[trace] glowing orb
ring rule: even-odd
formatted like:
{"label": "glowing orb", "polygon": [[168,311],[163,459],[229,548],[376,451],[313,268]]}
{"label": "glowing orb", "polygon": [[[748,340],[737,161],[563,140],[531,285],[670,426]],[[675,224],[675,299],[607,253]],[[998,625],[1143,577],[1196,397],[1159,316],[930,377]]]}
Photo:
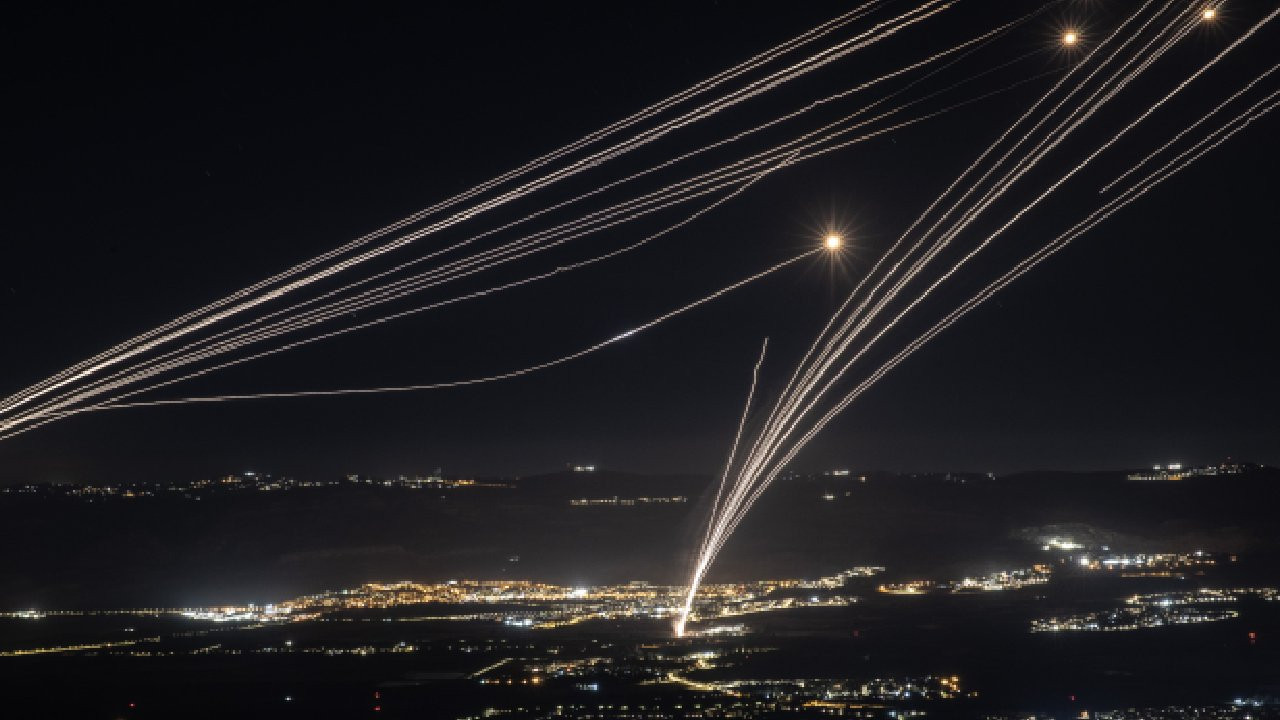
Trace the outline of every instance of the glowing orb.
{"label": "glowing orb", "polygon": [[829,234],[824,239],[824,245],[827,250],[837,250],[841,248],[843,241],[842,236],[835,234]]}
{"label": "glowing orb", "polygon": [[1068,46],[1072,46],[1077,44],[1079,40],[1079,36],[1077,32],[1073,31],[1069,31],[1063,34],[1062,40],[1063,44]]}
{"label": "glowing orb", "polygon": [[1204,10],[1202,15],[1205,20],[1213,20],[1216,16],[1216,9],[1212,7],[1209,7]]}

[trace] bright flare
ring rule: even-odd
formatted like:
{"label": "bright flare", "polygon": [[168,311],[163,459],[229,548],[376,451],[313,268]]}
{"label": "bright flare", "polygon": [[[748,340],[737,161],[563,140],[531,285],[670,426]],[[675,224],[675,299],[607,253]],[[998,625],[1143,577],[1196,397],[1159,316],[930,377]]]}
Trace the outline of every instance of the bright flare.
{"label": "bright flare", "polygon": [[835,234],[828,234],[824,240],[824,245],[827,250],[837,250],[841,248],[844,239],[839,235]]}
{"label": "bright flare", "polygon": [[1213,20],[1216,16],[1216,8],[1212,7],[1207,7],[1203,12],[1203,18],[1206,20]]}
{"label": "bright flare", "polygon": [[1063,34],[1062,40],[1063,44],[1069,46],[1073,46],[1077,44],[1079,40],[1079,36],[1077,32],[1073,31],[1069,31]]}

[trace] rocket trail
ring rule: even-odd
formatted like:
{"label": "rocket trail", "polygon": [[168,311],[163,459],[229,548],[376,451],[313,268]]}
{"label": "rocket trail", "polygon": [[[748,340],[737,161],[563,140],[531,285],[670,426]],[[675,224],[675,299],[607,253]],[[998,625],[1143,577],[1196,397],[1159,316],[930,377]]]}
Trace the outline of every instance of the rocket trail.
{"label": "rocket trail", "polygon": [[[472,271],[450,274],[447,267],[384,286],[365,294],[323,307],[318,311],[306,315],[289,317],[287,322],[267,327],[268,335],[263,335],[257,330],[251,335],[244,335],[243,332],[267,319],[278,316],[293,308],[275,312],[247,324],[171,351],[157,360],[178,355],[205,345],[218,338],[234,335],[241,341],[252,341],[294,331],[357,310],[361,310],[398,299],[425,288],[434,287],[461,277],[490,269],[496,265],[524,257],[633,219],[638,215],[632,214],[605,224],[578,230],[539,247],[496,259],[482,258],[489,261]],[[1020,81],[1012,86],[964,101],[935,112],[864,134],[840,143],[841,148],[852,142],[864,141],[889,131],[913,124],[1043,77],[1050,73],[1042,73]],[[742,182],[741,178],[735,176],[718,182],[695,193],[650,206],[642,214],[668,208],[677,203]],[[798,152],[809,150],[828,140],[900,111],[918,100],[865,121],[800,146]],[[821,149],[802,156],[807,159],[830,150]],[[478,261],[468,258],[462,266],[475,266]],[[788,143],[776,148],[780,151],[791,150],[792,144]],[[795,158],[794,152],[786,164],[794,164]],[[609,217],[620,211],[614,208],[609,210]],[[296,308],[315,302],[307,301],[294,306]],[[754,170],[759,166],[757,162],[746,169]],[[771,153],[767,160],[773,160],[776,153]],[[417,282],[424,277],[428,282]],[[543,238],[533,237],[535,242]]]}
{"label": "rocket trail", "polygon": [[[983,240],[981,244],[935,282],[918,297],[914,300],[907,310],[911,309],[931,293],[940,283],[948,278],[965,263],[973,257],[993,239],[1004,231],[1044,198],[1118,140],[1167,101],[1171,97],[1185,87],[1190,81],[1197,77],[1223,57],[1228,52],[1250,36],[1261,26],[1275,17],[1277,10],[1266,17],[1220,53],[1212,60],[1195,73],[1181,83],[1172,91],[1154,104],[1137,118],[1124,127],[1109,140],[1094,151],[1080,163],[1046,190],[1029,205],[1020,210],[995,233]],[[1098,106],[1094,105],[1065,131],[1069,132],[1095,112]],[[952,229],[948,242],[958,231],[964,229],[964,224]],[[1114,96],[1115,92],[1124,85],[1120,85],[1107,93],[1107,98]],[[1144,67],[1159,55],[1146,55],[1148,62],[1144,63]],[[918,272],[918,268],[913,268],[912,275],[905,279],[909,280]],[[879,338],[879,334],[867,344],[872,344]],[[889,324],[890,328],[897,323],[897,318]],[[1125,83],[1132,79],[1133,75],[1125,77]],[[835,372],[835,377],[840,376],[845,371]],[[979,206],[978,211],[983,209],[990,203]],[[897,317],[899,318],[908,311],[904,311]],[[1036,158],[1043,157],[1043,151]],[[1059,136],[1057,143],[1064,136]],[[894,295],[900,287],[895,288]],[[875,311],[883,307],[883,303]],[[881,335],[889,328],[881,331]],[[1167,49],[1167,43],[1162,50]],[[844,347],[848,346],[847,340]],[[1090,97],[1096,97],[1097,93]]]}
{"label": "rocket trail", "polygon": [[[684,604],[673,627],[679,635],[686,630],[698,588],[727,539],[780,472],[824,427],[868,388],[969,311],[1070,243],[1275,108],[1280,89],[1263,97],[1060,234],[1044,244],[904,346],[824,409],[820,407],[861,358],[906,316],[992,242],[1073,177],[1279,14],[1280,8],[1273,10],[1091,151],[1027,203],[1015,211],[935,277],[925,278],[930,262],[1005,195],[1021,185],[1029,171],[1196,28],[1200,14],[1179,8],[1166,19],[1172,4],[1164,4],[1142,21],[1153,2],[1144,3],[989,146],[917,219],[884,254],[815,337],[752,440],[736,472],[723,475],[693,567]],[[1273,73],[1274,67],[1257,77],[1107,185],[1107,189],[1133,174]],[[927,284],[865,340],[854,342],[916,280]],[[924,222],[956,192],[960,193],[930,226]],[[1128,26],[1138,24],[1121,42],[1114,42]],[[1015,132],[1026,122],[1033,123],[1019,138]],[[1006,139],[1014,143],[997,156]],[[925,227],[908,246],[908,238]],[[1087,89],[1096,78],[1098,87]]]}
{"label": "rocket trail", "polygon": [[[211,372],[279,353],[297,347],[391,321],[413,314],[525,285],[617,256],[684,226],[747,189],[749,182],[689,216],[628,246],[591,258],[501,285],[378,318],[310,338],[291,342],[271,350],[264,351],[140,388],[114,396],[110,401],[116,401],[207,374]],[[49,403],[20,418],[0,423],[0,441],[11,436],[10,431],[24,423],[39,420],[38,424],[24,429],[23,431],[46,424],[41,418],[58,418],[73,414],[69,409],[77,402],[89,399],[139,380],[153,377],[170,368],[152,369],[133,377],[93,387],[88,391],[82,391],[58,403]],[[768,171],[757,176],[753,181],[764,176]],[[769,169],[779,169],[784,163]]]}
{"label": "rocket trail", "polygon": [[1210,119],[1228,105],[1241,97],[1280,68],[1280,64],[1276,64],[1258,76],[1206,113],[1194,123],[1185,128],[1142,159],[1131,168],[1100,188],[1099,193],[1105,193],[1175,144],[1189,133]]}
{"label": "rocket trail", "polygon": [[[797,398],[793,399],[792,406],[777,414],[783,419],[774,422],[771,431],[767,429],[762,438],[771,436],[765,448],[761,449],[759,443],[753,448],[754,462],[758,463],[770,457],[776,450],[769,445],[775,446],[789,435],[812,407],[816,399],[807,407],[797,410],[794,404],[803,399],[803,393]],[[814,382],[801,389],[805,392],[811,391],[819,398],[829,390],[831,384],[848,370],[848,366],[862,354],[860,352],[839,371],[833,374],[825,387],[819,388]],[[731,499],[734,503],[742,502],[751,492],[751,484],[747,483],[738,487]],[[749,463],[742,473],[749,477],[759,475],[759,467]],[[787,418],[791,418],[789,426],[779,428],[779,423],[784,422]],[[842,345],[846,347],[852,338],[848,336]],[[731,517],[726,517],[725,521],[736,523]],[[826,363],[834,362],[834,355]],[[878,334],[871,342],[880,338]],[[918,271],[918,266],[912,270]],[[879,310],[882,305],[874,309]]]}
{"label": "rocket trail", "polygon": [[[337,331],[325,333],[303,341],[292,342],[274,350],[259,353],[163,383],[149,386],[127,394],[134,395],[205,374],[213,370],[227,367],[350,332],[426,310],[434,309],[466,300],[485,296],[543,279],[627,252],[653,239],[657,234],[642,241],[588,260],[561,267],[550,273],[544,273],[519,281],[434,303],[413,310],[405,311]],[[141,371],[131,371],[124,380],[115,380],[120,376],[111,376],[83,388],[72,397],[71,401],[84,400],[87,391],[118,388],[123,384],[155,376],[193,362],[234,350],[259,341],[284,335],[315,323],[291,318],[288,322],[266,330],[243,336],[236,336],[232,332],[233,339],[212,349],[206,348],[199,352],[183,356],[182,352],[186,347],[168,353],[160,358],[181,357],[177,361],[157,366],[153,364],[146,366]],[[380,304],[380,302],[354,304],[350,303],[324,308],[323,314],[310,316],[319,322]],[[904,122],[859,137],[858,140],[866,139],[937,114],[932,114]],[[456,275],[430,284],[434,286],[460,276]],[[459,275],[468,275],[485,270],[486,266]],[[48,405],[31,414],[46,414]],[[397,293],[389,299],[397,299],[409,293]],[[1041,75],[1016,83],[1020,84],[1036,79]],[[745,189],[744,184],[733,195]],[[705,209],[695,215],[701,215]]]}
{"label": "rocket trail", "polygon": [[543,362],[502,373],[466,379],[423,384],[326,390],[233,394],[146,401],[101,404],[82,410],[70,410],[66,415],[105,410],[241,400],[322,397],[361,394],[373,394],[443,389],[480,384],[516,378],[567,363],[594,353],[653,328],[752,283],[819,253],[822,249],[813,249],[785,260],[659,315],[643,323],[571,353]]}
{"label": "rocket trail", "polygon": [[[1024,174],[1071,131],[1099,107],[1096,104],[1064,131],[1062,126],[1077,113],[1079,109],[1070,114],[1048,137],[1056,137],[1055,141],[1046,148],[1047,137],[1033,148],[1034,156],[1017,162],[1012,170],[981,198],[978,205],[973,209],[963,214],[961,220],[946,233],[941,236],[924,256],[916,260],[912,265],[878,301],[867,311],[865,301],[846,322],[842,330],[843,338],[832,352],[826,353],[826,358],[814,369],[812,373],[824,373],[830,370],[831,365],[840,354],[847,349],[859,333],[863,329],[885,308],[888,303],[895,299],[907,284],[921,273],[923,268],[946,247],[969,222],[985,209],[1016,180]],[[974,257],[988,242],[1005,229],[1015,220],[1055,189],[1081,166],[1078,167],[1045,192],[1034,202],[1015,215],[1012,220],[968,254],[947,273],[912,301],[911,305],[884,329],[867,343],[862,352],[869,348],[885,332],[898,322],[896,321],[926,298],[936,287],[962,265]],[[796,410],[795,404],[801,402],[810,391],[820,398],[862,353],[861,352],[846,363],[845,367],[831,374],[825,388],[811,384],[790,400],[790,405],[783,408],[779,415],[782,419],[803,417],[808,409]],[[775,426],[770,434],[775,442],[781,432],[782,438],[794,430],[796,419],[787,427],[780,428]],[[871,292],[872,296],[892,274],[892,271]],[[1156,41],[1160,39],[1159,35],[1138,52],[1144,52]],[[921,246],[925,242],[922,237],[908,254]],[[1086,102],[1081,108],[1098,96],[1099,88]],[[852,325],[859,316],[862,312],[862,318],[856,325]],[[1055,111],[1062,106],[1064,102],[1060,102],[1051,112]],[[1010,155],[1007,153],[997,164],[1002,162]],[[1125,80],[1133,79],[1130,74]],[[1106,96],[1114,96],[1114,91]],[[1097,70],[1089,76],[1096,75]],[[1162,50],[1168,47],[1167,42]]]}
{"label": "rocket trail", "polygon": [[[908,357],[973,309],[1075,239],[1106,219],[1116,211],[1140,197],[1254,121],[1279,106],[1280,102],[1273,102],[1260,110],[1239,117],[1187,151],[1188,157],[1171,170],[1166,170],[1173,161],[1124,192],[1121,196],[1080,223],[1072,230],[1056,238],[1003,276],[963,303],[927,331],[915,339],[865,379],[833,408],[822,416],[785,454],[777,458],[761,482],[750,486],[750,490],[725,518],[724,522],[708,526],[695,572],[696,582],[690,582],[683,608],[674,624],[676,635],[683,635],[691,615],[694,597],[707,569],[750,508],[760,497],[787,463],[840,412],[874,384]],[[1271,98],[1280,97],[1279,90]]]}
{"label": "rocket trail", "polygon": [[[768,346],[768,338],[764,338],[757,362],[753,368],[750,386],[724,469],[717,487],[715,496],[712,503],[712,514],[719,512],[721,507],[721,500],[747,420],[752,406],[761,368],[764,362]],[[694,601],[698,585],[690,584],[684,603],[684,609],[676,622],[675,631],[677,636],[683,635]],[[702,539],[698,554],[701,558],[712,544],[712,527],[708,525]]]}
{"label": "rocket trail", "polygon": [[1105,220],[1117,211],[1145,194],[1167,179],[1280,105],[1280,89],[1226,123],[1137,183],[1123,191],[1117,198],[1095,211],[1068,231],[1058,236],[1016,265],[1003,276],[963,303],[927,331],[916,338],[864,380],[797,442],[792,450],[777,462],[774,472],[778,472],[814,436],[834,417],[873,384],[921,347],[973,309],[1075,239]]}
{"label": "rocket trail", "polygon": [[[411,240],[401,240],[270,290],[260,296],[232,305],[238,301],[401,229],[582,148],[691,99],[720,84],[766,66],[770,62],[864,16],[879,7],[880,3],[866,3],[842,16],[674,96],[502,176],[357,239],[127,341],[71,367],[6,399],[4,408],[85,377],[102,368],[113,365],[193,329],[199,329],[313,283],[318,280],[408,244]],[[554,182],[623,154],[681,127],[703,119],[803,75],[938,13],[940,0],[932,0],[784,68],[716,100],[705,103],[658,127],[592,154],[571,166],[456,213],[431,225],[428,233],[462,222]]]}
{"label": "rocket trail", "polygon": [[[782,391],[781,397],[786,397],[793,391],[803,368],[810,367],[805,373],[807,381],[814,370],[807,364],[842,314],[862,291],[868,281],[875,277],[885,262],[894,255],[916,228],[988,158],[1021,125],[1080,69],[1084,67],[1095,53],[1121,33],[1139,14],[1135,13],[1127,19],[1101,44],[1087,55],[1082,62],[1074,66],[987,148],[937,197],[876,262],[821,331],[796,368],[795,372]],[[833,348],[837,335],[827,341],[822,353],[827,355]],[[895,273],[903,260],[897,260],[888,271],[888,275]],[[989,171],[974,183],[974,188],[989,175]],[[872,295],[879,287],[878,283],[872,291]],[[968,193],[956,202],[962,202]],[[1150,0],[1142,8],[1150,5]]]}
{"label": "rocket trail", "polygon": [[[949,236],[944,236],[929,252],[924,258],[916,260],[901,279],[892,288],[892,292],[884,296],[879,304],[868,310],[868,304],[885,283],[891,279],[904,261],[924,245],[929,235],[936,231],[943,221],[960,206],[979,185],[984,181],[1002,164],[1009,158],[1013,151],[1047,120],[1049,115],[1062,107],[1065,99],[1057,104],[1040,122],[1035,125],[986,172],[974,184],[970,191],[961,196],[940,219],[920,237],[868,293],[868,299],[863,301],[849,318],[839,332],[829,343],[823,354],[827,359],[813,368],[809,374],[827,371],[839,350],[847,347],[860,330],[866,327],[865,321],[850,329],[859,316],[864,314],[873,317],[883,308],[885,303],[895,298],[909,280],[919,274],[921,268],[948,244],[960,227],[955,227]],[[983,199],[991,199],[992,194],[1000,187],[998,183],[996,188],[984,195]],[[795,398],[792,403],[802,401],[803,394]],[[976,217],[976,212],[970,212],[968,218]],[[840,337],[845,338],[833,347]],[[1095,70],[1086,81],[1098,72]],[[1003,181],[1007,182],[1012,172]],[[1025,163],[1020,164],[1029,169]],[[782,412],[790,412],[789,408]]]}
{"label": "rocket trail", "polygon": [[[322,305],[316,304],[353,288],[464,245],[489,232],[354,283],[187,344],[82,385],[62,397],[37,405],[16,418],[0,421],[0,430],[10,430],[41,417],[62,416],[75,404],[139,382],[261,342],[277,338],[401,298],[418,291],[461,279],[659,210],[738,184],[737,192],[760,177],[743,177],[744,172],[758,172],[762,164],[777,162],[780,154],[790,152],[783,164],[810,158],[834,148],[821,146],[848,133],[1035,54],[1031,52],[850,126],[840,124],[899,94],[963,58],[967,53],[899,90],[824,127],[740,161],[573,221],[421,273]],[[364,327],[472,297],[478,297],[588,264],[596,259],[509,284],[431,304],[426,307],[394,314],[344,330],[321,333],[311,338],[252,355],[114,396],[117,400],[226,367]],[[973,46],[981,46],[1013,26],[1037,14],[1039,10],[875,80],[871,80],[782,117],[788,119],[834,97],[845,96]],[[838,148],[945,112],[976,100],[971,100],[838,143]],[[227,316],[220,313],[201,322],[200,326],[212,324]],[[133,355],[150,349],[160,342],[133,350]],[[652,170],[617,180],[617,185]],[[756,127],[727,140],[731,141],[764,126]],[[543,244],[520,250],[521,243]],[[29,404],[34,397],[27,396],[19,402]],[[407,236],[393,242],[397,245],[407,242]],[[565,206],[584,196],[559,204]],[[618,253],[605,253],[599,260]]]}

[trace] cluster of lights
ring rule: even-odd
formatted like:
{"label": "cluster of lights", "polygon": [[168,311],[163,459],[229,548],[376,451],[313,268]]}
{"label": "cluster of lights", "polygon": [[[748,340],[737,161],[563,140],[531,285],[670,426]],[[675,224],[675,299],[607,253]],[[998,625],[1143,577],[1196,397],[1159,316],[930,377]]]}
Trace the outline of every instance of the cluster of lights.
{"label": "cluster of lights", "polygon": [[765,679],[709,681],[704,684],[711,690],[747,697],[761,697],[780,698],[812,708],[844,708],[864,705],[868,701],[889,702],[907,700],[949,700],[967,696],[957,675],[941,676],[930,675],[922,677],[895,677],[860,680],[821,678]]}
{"label": "cluster of lights", "polygon": [[1193,477],[1210,477],[1224,475],[1235,475],[1247,472],[1248,466],[1242,464],[1230,462],[1207,466],[1184,468],[1183,464],[1175,462],[1164,465],[1158,464],[1153,466],[1151,471],[1141,471],[1132,473],[1127,476],[1130,481],[1179,481]]}
{"label": "cluster of lights", "polygon": [[[312,621],[339,622],[390,621],[382,616],[357,616],[343,611],[378,610],[407,606],[450,605],[465,607],[462,612],[396,617],[397,622],[488,621],[519,629],[545,630],[595,620],[647,620],[669,618],[677,613],[685,590],[682,586],[656,585],[643,581],[601,586],[567,586],[519,580],[454,580],[431,583],[418,582],[368,583],[358,587],[307,595],[275,604],[169,609],[59,611],[30,609],[0,613],[0,617],[37,621],[49,616],[115,615],[149,617],[169,616],[207,624],[203,628],[176,633],[172,637],[205,636],[222,624],[249,629]],[[868,578],[885,571],[880,566],[859,566],[818,578],[774,579],[704,585],[698,599],[695,617],[710,621],[785,610],[846,606],[857,602],[857,598],[835,592],[853,578]],[[161,641],[156,637],[113,642],[77,644],[44,648],[26,648],[0,652],[0,657],[109,649]],[[283,647],[250,652],[313,652],[359,655],[388,652],[413,652],[417,648],[403,643],[388,647],[294,649],[290,641]],[[746,634],[747,627],[739,623],[719,623],[702,629],[706,636]],[[241,654],[241,650],[212,645],[191,651],[201,653]],[[487,611],[473,609],[484,605],[503,607]]]}
{"label": "cluster of lights", "polygon": [[1255,596],[1268,600],[1280,599],[1280,591],[1275,588],[1235,588],[1231,589],[1204,589],[1193,591],[1134,595],[1126,599],[1124,606],[1109,610],[1033,620],[1031,632],[1119,632],[1182,625],[1209,623],[1239,618],[1238,610],[1220,607],[1237,603],[1241,597]]}
{"label": "cluster of lights", "polygon": [[[0,494],[29,495],[77,499],[89,502],[108,499],[152,498],[162,496],[198,500],[214,495],[237,493],[291,491],[301,489],[331,488],[342,484],[344,480],[300,480],[290,477],[275,477],[269,474],[247,472],[240,475],[228,475],[191,481],[133,482],[100,485],[67,483],[29,484],[0,488]],[[383,479],[352,474],[347,476],[344,482],[382,488],[423,489],[510,488],[510,484],[496,483],[481,483],[468,478],[446,479],[438,474],[426,476],[418,475]]]}
{"label": "cluster of lights", "polygon": [[1094,571],[1118,571],[1130,574],[1141,573],[1145,574],[1162,573],[1180,569],[1213,566],[1217,564],[1217,558],[1201,551],[1191,553],[1141,553],[1129,555],[1123,554],[1098,555],[1082,554],[1076,560],[1077,565],[1082,569]]}
{"label": "cluster of lights", "polygon": [[921,595],[936,589],[957,593],[980,592],[991,592],[1021,589],[1025,587],[1046,584],[1051,577],[1052,569],[1050,565],[1038,564],[1030,568],[994,572],[979,576],[971,576],[949,581],[913,580],[882,584],[877,587],[878,592],[891,595]]}
{"label": "cluster of lights", "polygon": [[[690,652],[684,644],[659,643],[643,646],[638,653],[609,657],[589,653],[573,659],[505,658],[469,676],[483,685],[508,686],[569,685],[580,691],[599,692],[602,678],[613,677],[648,683],[676,684],[700,695],[692,709],[707,709],[713,717],[753,716],[764,711],[820,709],[850,708],[870,702],[935,701],[975,696],[962,690],[958,675],[930,675],[921,677],[833,678],[785,678],[709,679],[693,678],[691,674],[738,666],[746,656],[770,652],[775,649],[716,645]],[[712,695],[754,703],[755,713],[721,712]],[[703,717],[699,714],[678,713],[674,715],[654,714],[637,717]],[[668,710],[681,710],[683,701],[674,698]],[[586,708],[599,711],[604,705]]]}
{"label": "cluster of lights", "polygon": [[159,642],[161,637],[148,637],[119,641],[109,641],[93,643],[81,643],[57,646],[37,647],[8,650],[0,650],[0,657],[18,657],[40,655],[69,653],[87,651],[95,651],[114,648],[125,647],[141,644]]}
{"label": "cluster of lights", "polygon": [[[367,583],[358,587],[307,595],[275,604],[125,611],[16,611],[6,615],[21,619],[38,619],[50,614],[82,615],[103,613],[153,616],[172,615],[195,621],[257,626],[288,622],[304,622],[325,618],[340,611],[380,609],[429,604],[470,606],[485,605],[524,606],[519,610],[456,613],[406,618],[416,621],[487,620],[518,628],[549,629],[596,619],[665,618],[677,612],[684,590],[681,586],[656,585],[643,581],[601,586],[566,586],[522,580],[451,580],[433,583],[406,581],[387,583]],[[860,566],[815,579],[773,579],[705,585],[699,598],[698,613],[705,619],[724,618],[789,609],[849,605],[857,598],[830,593],[855,577],[870,577],[885,570],[877,566]],[[795,594],[798,590],[823,591],[815,594]],[[349,616],[340,621],[354,621]]]}
{"label": "cluster of lights", "polygon": [[1042,549],[1046,551],[1055,550],[1064,550],[1068,551],[1082,549],[1086,547],[1081,543],[1070,538],[1054,537],[1050,537],[1044,541]]}
{"label": "cluster of lights", "polygon": [[615,496],[596,498],[576,498],[569,501],[570,506],[577,507],[612,506],[630,506],[652,504],[678,504],[687,503],[688,499],[686,496],[672,496],[652,497],[646,496],[630,498]]}

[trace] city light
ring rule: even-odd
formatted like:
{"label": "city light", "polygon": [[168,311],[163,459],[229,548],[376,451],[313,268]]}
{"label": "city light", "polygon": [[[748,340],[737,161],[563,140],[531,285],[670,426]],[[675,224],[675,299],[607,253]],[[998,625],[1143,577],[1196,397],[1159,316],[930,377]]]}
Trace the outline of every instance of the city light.
{"label": "city light", "polygon": [[[667,619],[679,615],[685,587],[637,580],[623,584],[564,586],[528,580],[482,580],[462,579],[434,582],[401,581],[368,583],[355,587],[302,596],[276,603],[184,608],[151,608],[127,610],[0,611],[0,619],[38,620],[48,616],[67,617],[107,615],[180,618],[190,621],[247,627],[265,627],[319,620],[339,611],[381,610],[412,605],[468,606],[454,611],[442,608],[433,615],[415,615],[415,621],[490,621],[509,628],[539,630],[569,626],[592,620]],[[694,619],[708,620],[815,607],[841,607],[856,603],[858,598],[840,592],[851,579],[872,577],[884,571],[880,566],[857,566],[820,578],[784,578],[704,585],[696,599]],[[59,645],[45,648],[0,649],[0,657],[75,652],[158,643],[159,636],[123,641]],[[388,648],[368,647],[326,650],[326,654],[392,652],[412,652],[414,645],[401,645]],[[294,640],[283,640],[279,652],[296,651]],[[717,632],[745,633],[741,625],[727,625]]]}
{"label": "city light", "polygon": [[1120,632],[1172,626],[1218,622],[1240,617],[1239,611],[1221,606],[1237,604],[1242,597],[1250,596],[1269,601],[1280,601],[1280,589],[1264,587],[1258,588],[1203,589],[1197,591],[1188,591],[1134,595],[1126,599],[1123,607],[1060,617],[1051,617],[1034,620],[1031,625],[1031,632]]}
{"label": "city light", "polygon": [[832,251],[839,250],[843,244],[843,239],[840,235],[832,233],[826,236],[824,240],[824,245],[826,249]]}
{"label": "city light", "polygon": [[1067,46],[1073,46],[1077,44],[1079,40],[1079,34],[1073,30],[1069,30],[1062,35],[1062,43]]}

